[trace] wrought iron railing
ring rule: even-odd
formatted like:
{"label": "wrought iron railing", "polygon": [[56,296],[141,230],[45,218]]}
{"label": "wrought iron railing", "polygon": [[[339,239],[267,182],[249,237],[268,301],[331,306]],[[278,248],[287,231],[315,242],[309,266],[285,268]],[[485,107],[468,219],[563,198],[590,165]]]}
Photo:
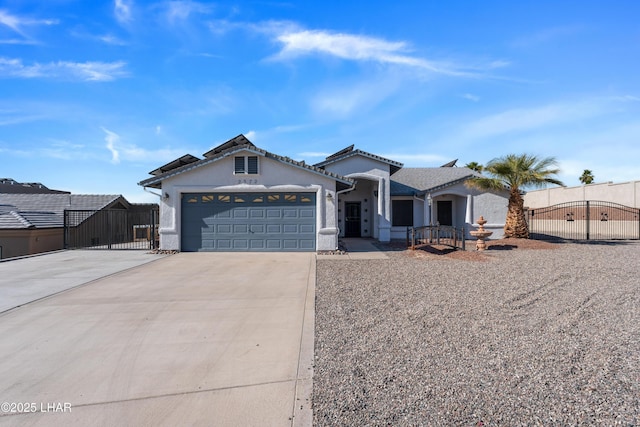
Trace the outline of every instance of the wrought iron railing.
{"label": "wrought iron railing", "polygon": [[413,250],[417,247],[423,245],[433,244],[449,246],[455,249],[465,250],[465,232],[464,227],[460,228],[442,225],[428,225],[430,226],[410,227],[407,230],[407,246]]}

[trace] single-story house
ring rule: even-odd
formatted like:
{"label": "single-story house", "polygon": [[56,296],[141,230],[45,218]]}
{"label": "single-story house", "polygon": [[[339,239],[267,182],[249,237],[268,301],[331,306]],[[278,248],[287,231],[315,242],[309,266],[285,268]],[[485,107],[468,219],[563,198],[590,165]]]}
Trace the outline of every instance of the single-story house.
{"label": "single-story house", "polygon": [[[82,216],[74,219],[74,226],[79,227],[90,225],[92,212],[113,209],[132,211],[139,208],[148,209],[150,205],[140,206],[129,203],[122,195],[82,195],[48,189],[40,184],[38,186],[15,183],[7,185],[7,180],[0,184],[0,259],[10,258],[63,249],[65,241],[64,230],[64,210],[87,211]],[[91,227],[95,234],[102,233],[98,228]]]}
{"label": "single-story house", "polygon": [[339,237],[365,237],[387,242],[393,239],[405,239],[408,227],[440,223],[469,229],[476,218],[482,215],[489,221],[485,228],[493,230],[495,238],[501,236],[508,203],[508,193],[481,192],[467,188],[464,181],[478,174],[470,169],[455,167],[455,161],[438,168],[404,168],[402,163],[360,150],[350,146],[313,165],[269,152],[256,146],[243,135],[238,136],[205,153],[203,159],[187,154],[150,172],[153,176],[139,183],[142,187],[160,190],[160,248],[167,250],[196,251],[320,251],[337,249]]}

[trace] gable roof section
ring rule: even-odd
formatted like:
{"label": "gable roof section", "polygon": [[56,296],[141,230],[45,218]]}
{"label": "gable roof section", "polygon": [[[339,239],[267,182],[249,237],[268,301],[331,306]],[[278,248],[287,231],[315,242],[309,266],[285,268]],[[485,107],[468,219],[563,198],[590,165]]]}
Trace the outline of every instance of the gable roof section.
{"label": "gable roof section", "polygon": [[64,209],[87,210],[99,210],[112,207],[130,207],[129,203],[120,195],[84,195],[62,194],[3,194],[1,199],[0,212],[0,229],[56,228],[64,226]]}
{"label": "gable roof section", "polygon": [[255,147],[255,145],[250,141],[242,134],[241,134],[233,138],[203,154],[205,158],[213,157],[218,154],[224,151],[234,147],[241,146],[246,146],[244,145]]}
{"label": "gable roof section", "polygon": [[467,168],[441,167],[436,168],[403,168],[393,175],[391,182],[391,195],[394,196],[422,195],[434,191],[462,182],[474,176],[481,176],[478,173]]}
{"label": "gable roof section", "polygon": [[[211,150],[205,154],[205,158],[193,163],[185,165],[139,182],[138,184],[144,187],[161,188],[161,182],[166,179],[194,169],[202,167],[233,155],[241,151],[248,151],[264,157],[272,159],[291,166],[295,167],[336,180],[341,185],[339,189],[351,187],[355,181],[353,180],[311,165],[307,165],[304,161],[296,161],[288,157],[280,156],[257,147],[242,135],[224,144]],[[232,141],[242,141],[247,140],[249,144],[240,144],[232,143]],[[215,152],[218,148],[224,146],[228,147],[220,151]]]}
{"label": "gable roof section", "polygon": [[24,229],[35,228],[35,226],[29,222],[29,221],[14,210],[2,211],[2,208],[8,207],[0,205],[0,229]]}
{"label": "gable roof section", "polygon": [[315,164],[316,167],[323,168],[327,165],[333,163],[338,162],[353,156],[360,156],[372,159],[390,165],[390,175],[394,174],[403,167],[402,163],[392,160],[370,153],[357,149],[353,150],[354,144],[329,156],[323,161]]}
{"label": "gable roof section", "polygon": [[185,155],[162,166],[148,173],[156,176],[163,173],[177,168],[182,166],[196,162],[200,159],[190,154],[185,154]]}

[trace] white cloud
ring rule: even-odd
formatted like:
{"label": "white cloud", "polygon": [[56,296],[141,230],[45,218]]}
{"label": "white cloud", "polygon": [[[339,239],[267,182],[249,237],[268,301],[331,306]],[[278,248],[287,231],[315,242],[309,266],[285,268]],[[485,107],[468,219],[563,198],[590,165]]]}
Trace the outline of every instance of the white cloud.
{"label": "white cloud", "polygon": [[207,14],[211,12],[213,8],[209,5],[187,0],[182,0],[180,1],[169,1],[164,3],[163,6],[165,10],[165,16],[168,22],[173,25],[174,24],[188,20],[191,15],[196,14]]}
{"label": "white cloud", "polygon": [[470,67],[445,61],[434,61],[409,54],[410,50],[408,44],[403,41],[388,41],[383,39],[365,36],[317,30],[300,30],[290,24],[278,26],[271,25],[272,31],[276,32],[276,40],[283,45],[282,49],[274,58],[279,59],[287,59],[310,54],[325,54],[347,60],[358,61],[369,61],[411,67],[437,74],[456,76],[478,77],[477,73],[469,69],[490,69],[507,65],[506,61],[494,61],[485,66]]}
{"label": "white cloud", "polygon": [[461,135],[471,139],[482,139],[502,135],[530,131],[575,121],[588,119],[606,113],[608,109],[608,103],[595,100],[550,104],[536,107],[512,109],[480,118],[462,127]]}
{"label": "white cloud", "polygon": [[387,78],[389,79],[367,81],[357,84],[350,84],[329,88],[324,88],[316,95],[311,99],[311,109],[319,116],[325,118],[347,118],[354,114],[369,111],[382,102],[397,90],[400,83],[397,79]]}
{"label": "white cloud", "polygon": [[298,156],[299,157],[307,159],[310,158],[320,158],[324,159],[334,153],[324,152],[303,152],[297,154]]}
{"label": "white cloud", "polygon": [[463,98],[474,102],[478,102],[480,99],[481,98],[477,96],[469,93],[466,93],[460,96]]}
{"label": "white cloud", "polygon": [[42,114],[29,113],[25,113],[21,111],[10,109],[4,110],[0,109],[0,126],[6,126],[24,123],[40,120],[47,117],[46,115]]}
{"label": "white cloud", "polygon": [[13,44],[24,43],[32,43],[34,42],[24,27],[47,25],[45,26],[58,24],[59,20],[47,19],[32,19],[13,15],[5,10],[0,10],[0,25],[4,25],[23,38],[19,39],[12,39],[3,41],[2,43],[9,43]]}
{"label": "white cloud", "polygon": [[132,19],[132,0],[114,0],[114,13],[116,20],[122,24],[128,24]]}
{"label": "white cloud", "polygon": [[105,137],[106,145],[107,149],[111,152],[111,162],[116,164],[120,162],[120,154],[116,146],[120,141],[120,136],[114,132],[113,132],[103,127],[101,129],[105,132],[106,136]]}
{"label": "white cloud", "polygon": [[123,46],[127,44],[127,43],[115,36],[111,34],[106,34],[98,37],[99,40],[105,43],[110,45]]}
{"label": "white cloud", "polygon": [[253,130],[251,130],[249,131],[244,133],[245,137],[251,141],[254,143],[257,137],[257,132]]}
{"label": "white cloud", "polygon": [[178,149],[163,148],[150,150],[133,144],[129,144],[123,141],[120,135],[102,126],[101,128],[105,134],[105,146],[111,154],[111,162],[118,165],[121,161],[130,162],[137,162],[154,163],[170,161],[184,155],[184,148]]}
{"label": "white cloud", "polygon": [[113,62],[109,63],[105,62],[76,62],[62,61],[46,63],[46,64],[35,63],[31,65],[24,65],[21,59],[0,57],[0,77],[29,78],[57,78],[88,81],[109,81],[119,78],[128,76],[128,72],[124,68],[126,63],[122,61]]}
{"label": "white cloud", "polygon": [[527,35],[514,40],[511,44],[514,47],[522,48],[525,47],[531,47],[547,43],[582,32],[585,29],[579,25],[567,25],[565,26],[561,26],[543,29],[533,34]]}

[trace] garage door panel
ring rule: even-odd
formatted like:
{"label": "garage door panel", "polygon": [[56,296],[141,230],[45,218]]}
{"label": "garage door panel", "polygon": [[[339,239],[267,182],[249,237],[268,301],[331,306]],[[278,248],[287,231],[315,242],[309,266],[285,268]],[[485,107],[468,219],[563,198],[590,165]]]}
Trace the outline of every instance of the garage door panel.
{"label": "garage door panel", "polygon": [[283,217],[286,218],[298,218],[299,216],[299,209],[285,208],[281,211],[283,211]]}
{"label": "garage door panel", "polygon": [[266,244],[265,240],[261,239],[251,239],[250,242],[250,249],[264,249],[266,248]]}
{"label": "garage door panel", "polygon": [[236,238],[238,239],[233,239],[232,243],[233,249],[238,249],[245,250],[249,248],[249,241],[250,240],[246,239]]}
{"label": "garage door panel", "polygon": [[247,234],[249,230],[249,225],[247,224],[234,224],[233,227],[233,233],[236,234]]}
{"label": "garage door panel", "polygon": [[283,227],[283,232],[286,233],[298,233],[298,225],[296,224],[284,224]]}
{"label": "garage door panel", "polygon": [[245,219],[249,218],[249,210],[246,208],[237,208],[232,211],[232,217],[235,219]]}
{"label": "garage door panel", "polygon": [[300,241],[299,239],[299,249],[308,250],[314,250],[315,248],[315,240],[313,239],[309,239],[305,240],[301,239]]}
{"label": "garage door panel", "polygon": [[284,239],[283,242],[283,248],[292,250],[294,249],[298,249],[298,245],[299,243],[297,239]]}
{"label": "garage door panel", "polygon": [[266,228],[264,224],[251,224],[249,229],[251,233],[256,234],[264,234]]}
{"label": "garage door panel", "polygon": [[265,209],[257,208],[255,208],[250,211],[250,217],[253,219],[261,219],[266,217]]}
{"label": "garage door panel", "polygon": [[299,232],[302,233],[306,234],[309,233],[314,233],[315,229],[315,226],[310,224],[301,224],[299,227]]}
{"label": "garage door panel", "polygon": [[212,211],[212,213],[213,217],[217,219],[224,218],[231,218],[232,214],[230,210],[228,209],[217,209]]}
{"label": "garage door panel", "polygon": [[315,210],[313,209],[307,208],[303,208],[299,210],[299,214],[300,218],[315,218]]}
{"label": "garage door panel", "polygon": [[216,227],[216,229],[217,233],[226,234],[232,233],[232,225],[230,224],[218,224]]}
{"label": "garage door panel", "polygon": [[280,224],[266,224],[266,229],[267,234],[280,234],[282,231],[282,225]]}
{"label": "garage door panel", "polygon": [[216,241],[217,245],[216,249],[221,250],[228,250],[232,248],[232,240],[226,239],[217,239]]}
{"label": "garage door panel", "polygon": [[[194,193],[183,195],[181,229],[182,251],[314,251],[316,243],[315,193]],[[193,201],[189,203],[184,200]]]}
{"label": "garage door panel", "polygon": [[271,239],[267,239],[265,240],[267,249],[282,249],[283,245],[281,240]]}

